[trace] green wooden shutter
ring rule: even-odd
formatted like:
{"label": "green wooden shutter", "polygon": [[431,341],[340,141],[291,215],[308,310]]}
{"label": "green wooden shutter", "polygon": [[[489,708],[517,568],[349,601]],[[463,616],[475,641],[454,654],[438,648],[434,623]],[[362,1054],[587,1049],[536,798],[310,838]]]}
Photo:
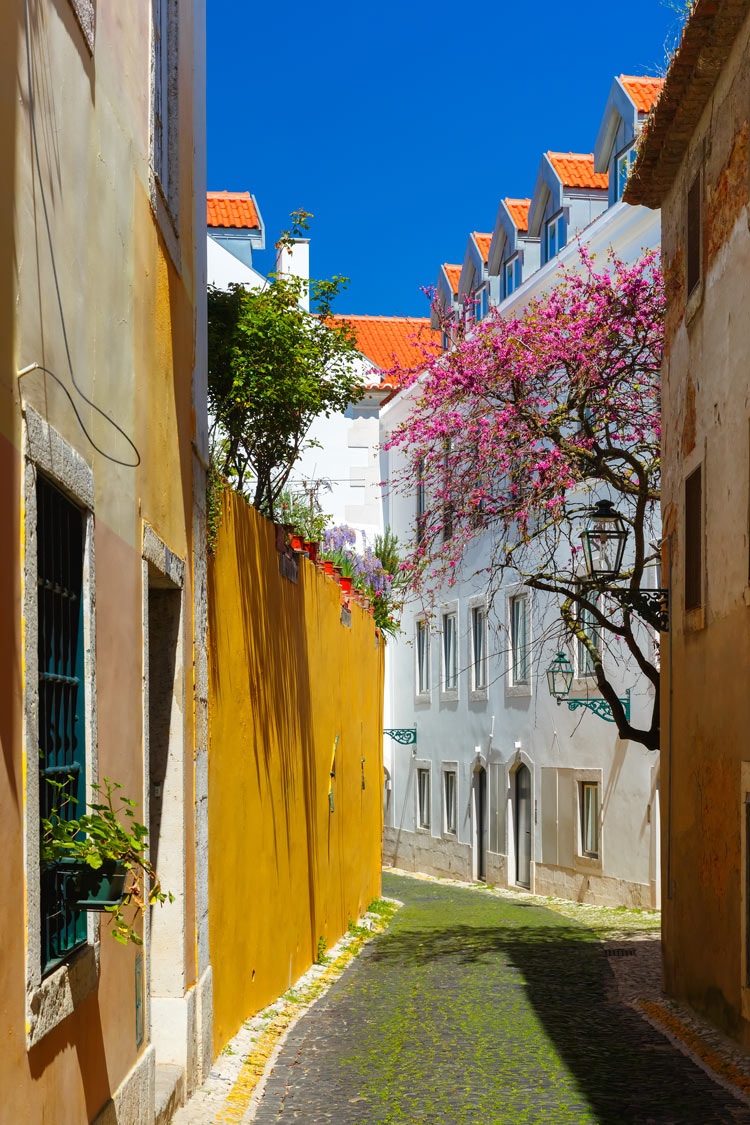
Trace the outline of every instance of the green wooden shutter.
{"label": "green wooden shutter", "polygon": [[[82,605],[84,532],[83,513],[43,476],[37,476],[38,602],[38,628],[40,817],[48,816],[56,799],[56,792],[48,783],[48,779],[65,782],[71,800],[64,812],[70,820],[85,812],[86,788],[85,757],[83,615]],[[86,940],[86,913],[68,908],[62,892],[62,877],[57,870],[41,871],[42,972],[49,972]]]}

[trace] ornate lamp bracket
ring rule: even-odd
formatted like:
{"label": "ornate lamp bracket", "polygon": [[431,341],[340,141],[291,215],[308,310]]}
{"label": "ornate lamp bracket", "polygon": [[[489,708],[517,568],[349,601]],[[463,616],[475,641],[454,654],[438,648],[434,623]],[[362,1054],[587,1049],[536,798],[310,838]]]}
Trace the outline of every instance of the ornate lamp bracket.
{"label": "ornate lamp bracket", "polygon": [[648,624],[659,632],[667,632],[669,628],[669,591],[665,588],[634,588],[606,588],[606,593],[615,598],[621,606],[634,610]]}
{"label": "ornate lamp bracket", "polygon": [[415,749],[411,752],[416,755],[417,733],[416,723],[412,728],[384,728],[383,732],[384,736],[388,736],[401,745],[412,745]]}
{"label": "ornate lamp bracket", "polygon": [[[610,722],[615,722],[610,704],[603,698],[569,698],[557,699],[558,706],[563,702],[567,703],[569,710],[573,711],[582,707],[590,710],[605,721]],[[631,692],[628,688],[624,698],[620,698],[625,714],[626,720],[630,723],[630,700]]]}

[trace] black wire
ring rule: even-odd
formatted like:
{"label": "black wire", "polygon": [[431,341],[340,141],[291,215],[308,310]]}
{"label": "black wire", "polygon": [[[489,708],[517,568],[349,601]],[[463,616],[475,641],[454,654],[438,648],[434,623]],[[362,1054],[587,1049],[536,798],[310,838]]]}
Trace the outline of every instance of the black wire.
{"label": "black wire", "polygon": [[135,462],[124,461],[108,454],[96,444],[87,429],[69,391],[60,378],[51,371],[36,363],[33,368],[43,371],[54,379],[67,395],[81,428],[92,446],[99,454],[115,464],[130,468],[136,468],[141,462],[141,456],[135,444],[122,428],[89,398],[76,382],[69,344],[55,260],[52,235],[41,170],[35,118],[35,103],[30,51],[30,35],[28,5],[28,0],[24,1],[24,15],[26,38],[26,54],[30,121],[35,161],[51,259],[52,272],[60,317],[64,346],[72,385],[83,400],[121,434],[133,450],[136,458]]}

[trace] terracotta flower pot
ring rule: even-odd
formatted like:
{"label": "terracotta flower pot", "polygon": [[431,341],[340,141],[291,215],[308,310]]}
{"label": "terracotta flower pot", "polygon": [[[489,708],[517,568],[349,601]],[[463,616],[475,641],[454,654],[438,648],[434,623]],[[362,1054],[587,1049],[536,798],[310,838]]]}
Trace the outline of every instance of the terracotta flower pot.
{"label": "terracotta flower pot", "polygon": [[341,579],[342,567],[334,564],[333,567],[333,575],[336,581],[340,583]]}
{"label": "terracotta flower pot", "polygon": [[347,594],[351,593],[352,583],[352,579],[348,577],[344,577],[343,575],[339,577],[339,582],[341,586],[342,593]]}
{"label": "terracotta flower pot", "polygon": [[315,541],[304,541],[304,547],[313,563],[315,563],[317,559],[318,547],[318,543]]}

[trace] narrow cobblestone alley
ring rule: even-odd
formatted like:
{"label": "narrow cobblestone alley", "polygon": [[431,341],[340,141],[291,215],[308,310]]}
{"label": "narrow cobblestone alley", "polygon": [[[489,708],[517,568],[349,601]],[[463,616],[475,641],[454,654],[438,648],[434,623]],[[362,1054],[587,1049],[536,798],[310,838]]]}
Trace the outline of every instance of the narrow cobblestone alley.
{"label": "narrow cobblestone alley", "polygon": [[[700,1068],[625,1002],[648,991],[646,983],[617,978],[631,962],[621,941],[615,945],[617,911],[608,911],[609,926],[586,924],[537,903],[441,883],[386,873],[382,892],[404,902],[389,930],[370,944],[326,995],[294,1027],[282,1047],[251,1120],[258,1122],[435,1123],[486,1125],[493,1123],[652,1123],[656,1124],[750,1122],[748,1102]],[[659,955],[656,941],[639,942],[640,952]]]}

